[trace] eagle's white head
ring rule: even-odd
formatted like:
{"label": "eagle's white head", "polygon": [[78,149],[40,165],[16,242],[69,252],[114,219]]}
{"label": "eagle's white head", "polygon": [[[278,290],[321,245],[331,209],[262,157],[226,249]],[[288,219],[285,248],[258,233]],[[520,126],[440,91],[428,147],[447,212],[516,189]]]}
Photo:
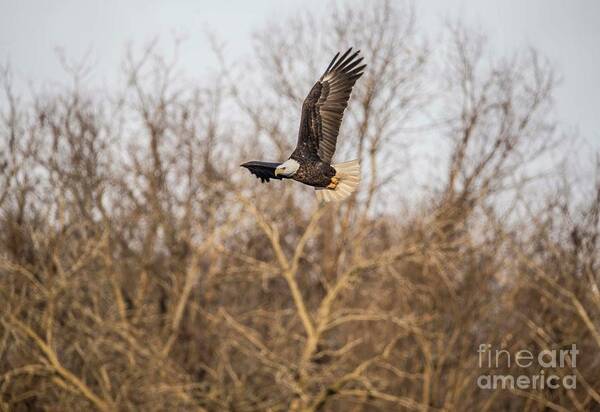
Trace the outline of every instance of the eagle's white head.
{"label": "eagle's white head", "polygon": [[295,160],[290,158],[275,169],[274,174],[277,176],[291,177],[297,172],[300,166],[299,162]]}

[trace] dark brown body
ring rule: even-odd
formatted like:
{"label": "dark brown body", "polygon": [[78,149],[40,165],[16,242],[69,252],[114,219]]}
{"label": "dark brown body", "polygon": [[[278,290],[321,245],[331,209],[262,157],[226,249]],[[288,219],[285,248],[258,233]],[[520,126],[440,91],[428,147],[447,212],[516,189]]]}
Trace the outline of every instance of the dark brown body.
{"label": "dark brown body", "polygon": [[301,163],[299,169],[292,177],[293,180],[315,187],[327,187],[331,182],[331,178],[336,175],[336,170],[331,166],[319,160],[315,161],[312,161]]}

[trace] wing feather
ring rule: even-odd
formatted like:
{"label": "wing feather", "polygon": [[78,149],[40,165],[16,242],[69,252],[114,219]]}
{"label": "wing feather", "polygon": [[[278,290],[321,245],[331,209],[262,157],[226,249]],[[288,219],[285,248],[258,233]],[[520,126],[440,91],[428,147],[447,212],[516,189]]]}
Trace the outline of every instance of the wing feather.
{"label": "wing feather", "polygon": [[352,52],[352,47],[340,56],[339,51],[334,57],[321,77],[315,84],[304,101],[302,108],[302,115],[297,147],[292,156],[302,158],[307,156],[314,157],[318,156],[322,161],[330,163],[336,148],[337,138],[344,113],[354,85],[362,75],[366,65],[362,64],[363,58],[359,57],[360,51]]}
{"label": "wing feather", "polygon": [[347,106],[354,84],[362,75],[366,65],[362,64],[363,58],[359,57],[360,51],[353,52],[351,47],[340,57],[340,52],[336,55],[318,82],[321,86],[321,92],[315,104],[316,110],[311,110],[311,129],[316,132],[317,150],[320,159],[330,163],[336,148],[337,139],[344,112]]}

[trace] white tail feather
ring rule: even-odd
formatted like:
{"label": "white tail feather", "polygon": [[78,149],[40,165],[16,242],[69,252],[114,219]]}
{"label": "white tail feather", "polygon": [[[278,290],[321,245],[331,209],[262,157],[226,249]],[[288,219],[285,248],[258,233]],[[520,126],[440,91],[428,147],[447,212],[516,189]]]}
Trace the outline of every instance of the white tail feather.
{"label": "white tail feather", "polygon": [[346,162],[332,165],[337,172],[335,176],[339,181],[335,189],[319,188],[316,189],[317,200],[321,202],[340,201],[345,199],[351,195],[357,188],[360,182],[360,164],[358,160],[353,160]]}

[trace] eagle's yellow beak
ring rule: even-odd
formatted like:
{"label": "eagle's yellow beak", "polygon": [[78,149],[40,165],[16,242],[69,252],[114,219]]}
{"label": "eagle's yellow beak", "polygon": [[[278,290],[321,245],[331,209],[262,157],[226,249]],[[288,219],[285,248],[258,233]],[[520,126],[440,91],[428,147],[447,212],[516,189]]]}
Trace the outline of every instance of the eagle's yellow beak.
{"label": "eagle's yellow beak", "polygon": [[279,167],[276,167],[274,172],[275,176],[279,176],[281,173],[280,174],[281,170]]}

